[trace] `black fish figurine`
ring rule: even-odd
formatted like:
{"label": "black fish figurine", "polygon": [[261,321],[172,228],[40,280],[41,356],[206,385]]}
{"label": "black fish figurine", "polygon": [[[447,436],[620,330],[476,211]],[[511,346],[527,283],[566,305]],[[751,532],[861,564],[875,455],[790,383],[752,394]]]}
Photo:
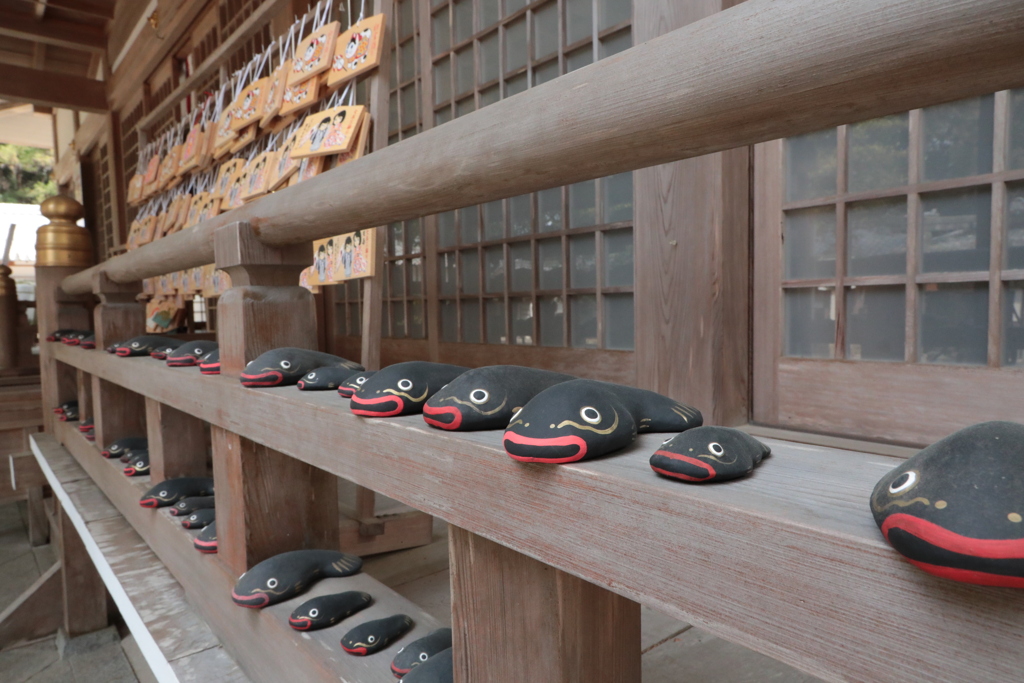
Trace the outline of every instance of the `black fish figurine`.
{"label": "black fish figurine", "polygon": [[71,422],[79,420],[79,410],[77,402],[75,404],[71,405],[64,409],[63,413],[59,415],[59,420],[63,422]]}
{"label": "black fish figurine", "polygon": [[220,370],[219,349],[215,349],[201,358],[199,361],[200,372],[204,375],[220,375]]}
{"label": "black fish figurine", "polygon": [[449,648],[428,659],[423,665],[414,668],[411,672],[400,679],[400,683],[454,683],[453,649]]}
{"label": "black fish figurine", "polygon": [[188,529],[202,529],[214,522],[216,514],[214,507],[197,510],[181,521],[182,526]]}
{"label": "black fish figurine", "polygon": [[192,496],[186,497],[180,500],[171,508],[170,513],[173,516],[180,516],[182,517],[190,515],[193,511],[204,509],[211,509],[215,507],[215,496],[211,495],[205,496]]}
{"label": "black fish figurine", "polygon": [[1024,425],[1010,422],[992,421],[967,427],[930,445],[882,477],[871,494],[871,509],[875,520],[886,540],[915,566],[933,575],[960,582],[989,586],[1024,588]]}
{"label": "black fish figurine", "polygon": [[64,414],[67,410],[72,409],[77,410],[78,406],[78,400],[73,400],[71,401],[67,401],[61,404],[57,407],[53,409],[53,413],[59,415]]}
{"label": "black fish figurine", "polygon": [[123,470],[124,475],[131,477],[148,475],[150,468],[150,459],[148,450],[143,451],[132,451],[131,457]]}
{"label": "black fish figurine", "polygon": [[415,622],[405,614],[397,614],[386,618],[366,622],[355,627],[345,634],[341,640],[341,646],[347,653],[358,656],[371,655],[385,648],[413,628]]}
{"label": "black fish figurine", "polygon": [[321,352],[291,347],[283,347],[266,352],[247,364],[240,376],[241,385],[248,387],[266,387],[294,385],[305,375],[318,368],[329,366],[342,367],[358,371],[363,370],[363,366],[338,356]]}
{"label": "black fish figurine", "polygon": [[328,550],[298,550],[279,554],[256,565],[240,577],[232,592],[233,601],[240,606],[258,609],[287,600],[302,593],[322,578],[351,576],[361,570],[362,558],[341,552]]}
{"label": "black fish figurine", "polygon": [[61,342],[64,337],[78,332],[78,330],[67,328],[61,328],[46,336],[45,341],[52,342]]}
{"label": "black fish figurine", "polygon": [[343,381],[360,372],[353,369],[335,366],[326,366],[314,370],[308,373],[297,382],[298,389],[305,391],[321,391],[338,389]]}
{"label": "black fish figurine", "polygon": [[440,628],[400,649],[391,664],[391,670],[396,677],[402,677],[409,673],[412,669],[426,663],[431,658],[452,647],[452,628]]}
{"label": "black fish figurine", "polygon": [[215,521],[203,529],[193,541],[194,547],[200,552],[206,554],[212,554],[217,553],[218,547],[216,529],[216,523]]}
{"label": "black fish figurine", "polygon": [[451,381],[469,369],[464,367],[423,361],[409,361],[395,364],[380,370],[364,383],[352,397],[350,403],[352,413],[363,417],[388,417],[421,413],[424,403]]}
{"label": "black fish figurine", "polygon": [[219,347],[216,341],[197,340],[184,343],[179,346],[166,356],[166,364],[170,367],[190,367],[195,366],[199,363],[199,359]]}
{"label": "black fish figurine", "polygon": [[86,331],[75,331],[65,335],[60,338],[61,344],[72,346],[79,346],[81,342],[89,333]]}
{"label": "black fish figurine", "polygon": [[366,381],[376,373],[376,371],[364,371],[352,375],[341,383],[338,388],[338,393],[342,398],[349,399],[364,385]]}
{"label": "black fish figurine", "polygon": [[288,621],[290,626],[295,630],[304,631],[318,630],[332,626],[369,606],[372,602],[372,598],[368,593],[357,591],[346,592],[315,597],[303,603],[292,612]]}
{"label": "black fish figurine", "polygon": [[161,508],[173,505],[183,498],[191,496],[208,496],[214,494],[214,482],[212,478],[190,477],[185,477],[165,480],[154,486],[140,498],[140,506],[150,508]]}
{"label": "black fish figurine", "polygon": [[770,452],[770,448],[745,432],[731,428],[715,426],[701,426],[681,433],[665,441],[650,459],[650,466],[658,474],[690,483],[705,483],[735,479],[749,474]]}
{"label": "black fish figurine", "polygon": [[113,442],[105,449],[101,451],[101,455],[106,458],[119,458],[126,453],[135,450],[144,450],[148,449],[148,439],[145,437],[124,437]]}
{"label": "black fish figurine", "polygon": [[155,335],[141,335],[115,345],[115,354],[120,357],[127,357],[146,356],[150,355],[152,351],[158,347],[171,345],[175,347],[181,343],[167,337]]}
{"label": "black fish figurine", "polygon": [[95,335],[91,333],[81,339],[79,344],[80,348],[91,350],[96,348]]}
{"label": "black fish figurine", "polygon": [[441,429],[462,431],[500,429],[507,427],[513,415],[540,392],[556,384],[576,379],[574,376],[527,367],[507,365],[495,365],[470,370],[457,377],[428,400],[423,408],[424,420],[430,425]]}
{"label": "black fish figurine", "polygon": [[503,439],[506,452],[517,461],[555,464],[568,463],[596,457],[622,449],[631,443],[639,432],[679,432],[702,425],[702,415],[698,410],[651,391],[598,381],[578,379],[557,384],[539,393],[515,416],[505,431]]}
{"label": "black fish figurine", "polygon": [[94,423],[92,418],[88,418],[80,422],[78,426],[78,431],[84,433],[90,430],[94,429]]}
{"label": "black fish figurine", "polygon": [[158,345],[150,351],[149,356],[154,359],[159,360],[166,360],[167,356],[174,351],[178,344],[176,343],[162,344]]}

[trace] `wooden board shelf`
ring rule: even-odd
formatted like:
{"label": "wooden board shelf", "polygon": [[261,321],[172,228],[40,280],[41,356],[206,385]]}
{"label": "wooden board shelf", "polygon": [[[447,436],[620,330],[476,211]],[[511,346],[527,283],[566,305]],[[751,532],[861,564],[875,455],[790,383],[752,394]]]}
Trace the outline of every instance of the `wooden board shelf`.
{"label": "wooden board shelf", "polygon": [[1018,675],[1014,646],[1020,641],[1024,594],[1018,591],[955,584],[926,575],[902,560],[882,539],[869,512],[868,499],[875,482],[901,459],[768,439],[774,454],[750,478],[724,485],[688,486],[654,476],[646,461],[664,437],[648,434],[617,456],[580,464],[551,467],[515,463],[502,451],[500,432],[452,433],[428,428],[419,416],[378,420],[355,417],[334,393],[298,392],[294,387],[248,390],[227,376],[209,377],[144,358],[122,359],[104,353],[58,346],[55,358],[412,506],[507,547],[828,680],[1006,680]]}

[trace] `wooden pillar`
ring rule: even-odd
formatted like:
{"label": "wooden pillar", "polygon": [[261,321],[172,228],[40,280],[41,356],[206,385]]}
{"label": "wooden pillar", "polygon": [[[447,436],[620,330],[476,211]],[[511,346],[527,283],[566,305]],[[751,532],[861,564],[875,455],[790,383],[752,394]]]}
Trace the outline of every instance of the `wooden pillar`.
{"label": "wooden pillar", "polygon": [[17,367],[19,362],[18,325],[18,306],[16,286],[13,280],[10,276],[12,271],[8,266],[0,264],[0,370],[9,370]]}
{"label": "wooden pillar", "polygon": [[72,522],[58,502],[58,517],[64,609],[64,629],[69,637],[73,637],[105,628],[108,624],[106,589],[101,578]]}
{"label": "wooden pillar", "polygon": [[[336,548],[339,540],[339,519],[336,477],[221,428],[211,427],[218,519],[218,557],[237,575],[260,561],[280,552],[303,548]],[[217,266],[230,274],[233,288],[222,295],[218,304],[218,336],[223,374],[237,378],[247,362],[266,351],[283,346],[317,349],[316,321],[313,294],[296,285],[300,271],[312,261],[310,244],[282,251],[260,243],[248,224],[235,223],[216,230],[214,241]],[[244,404],[224,408],[245,411]]]}
{"label": "wooden pillar", "polygon": [[200,419],[171,407],[149,397],[145,397],[146,420],[150,458],[150,472],[154,482],[162,481],[170,478],[190,476],[209,476],[207,464],[207,452],[208,440],[206,424]]}
{"label": "wooden pillar", "polygon": [[76,381],[79,409],[79,416],[81,421],[93,417],[92,396],[92,375],[80,369],[76,369]]}
{"label": "wooden pillar", "polygon": [[120,342],[145,333],[145,305],[135,299],[141,292],[141,282],[123,284],[112,282],[103,271],[94,274],[93,289],[100,302],[94,310],[94,329],[96,340],[96,348],[102,350],[111,344]]}
{"label": "wooden pillar", "polygon": [[[696,406],[704,413],[705,424],[744,424],[748,419],[749,367],[749,154],[748,147],[635,171],[634,176],[634,235],[636,268],[634,292],[636,341],[637,384]],[[732,0],[695,0],[686,3],[667,0],[634,0],[633,43],[638,44],[737,4]]]}
{"label": "wooden pillar", "polygon": [[504,683],[508,681],[543,681],[547,683],[633,683],[641,681],[640,604],[457,527],[449,526],[455,683]]}
{"label": "wooden pillar", "polygon": [[30,545],[35,547],[47,544],[50,538],[49,520],[46,513],[44,498],[44,490],[42,486],[37,486],[29,489],[27,503],[28,530]]}

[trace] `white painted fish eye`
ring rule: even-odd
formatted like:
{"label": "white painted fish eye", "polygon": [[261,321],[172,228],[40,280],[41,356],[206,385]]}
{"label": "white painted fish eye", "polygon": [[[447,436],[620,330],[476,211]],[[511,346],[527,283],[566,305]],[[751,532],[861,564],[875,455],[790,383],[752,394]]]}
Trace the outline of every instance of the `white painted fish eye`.
{"label": "white painted fish eye", "polygon": [[601,415],[596,408],[589,406],[585,406],[580,411],[581,418],[586,422],[590,424],[598,424],[601,420]]}
{"label": "white painted fish eye", "polygon": [[369,644],[372,644],[376,642],[376,637],[372,635],[370,635],[367,640]]}
{"label": "white painted fish eye", "polygon": [[166,491],[160,491],[158,495],[162,497],[166,497],[168,494],[168,492]]}
{"label": "white painted fish eye", "polygon": [[314,380],[316,376],[315,372],[311,372],[307,375],[307,379],[312,380]]}
{"label": "white painted fish eye", "polygon": [[284,369],[286,369],[286,370],[291,368],[291,362],[286,360],[282,360],[279,365]]}
{"label": "white painted fish eye", "polygon": [[360,385],[364,384],[367,380],[368,378],[364,376],[360,377],[358,377],[355,381],[356,384]]}
{"label": "white painted fish eye", "polygon": [[309,616],[312,618],[316,618],[319,614],[319,613],[318,609],[314,608],[309,611]]}
{"label": "white painted fish eye", "polygon": [[272,578],[268,579],[267,584],[268,587],[272,589],[277,587],[278,585],[278,581],[277,579],[272,577]]}
{"label": "white painted fish eye", "polygon": [[713,455],[720,456],[724,454],[724,449],[719,443],[715,442],[708,443],[708,448]]}
{"label": "white painted fish eye", "polygon": [[132,348],[139,348],[140,344],[137,342],[132,342],[131,345]]}
{"label": "white painted fish eye", "polygon": [[489,394],[486,390],[482,389],[474,389],[470,394],[470,400],[475,404],[479,405],[485,403],[489,400]]}
{"label": "white painted fish eye", "polygon": [[197,519],[197,515],[193,514],[194,515],[191,515],[189,519],[192,521],[194,521]]}
{"label": "white painted fish eye", "polygon": [[136,462],[136,467],[143,467],[144,465],[144,461],[140,461],[142,460]]}
{"label": "white painted fish eye", "polygon": [[918,475],[916,471],[910,470],[905,472],[894,480],[889,487],[889,494],[899,494],[912,488],[918,482]]}
{"label": "white painted fish eye", "polygon": [[203,352],[204,351],[200,348],[195,348],[194,351],[194,353],[198,354],[202,354]]}
{"label": "white painted fish eye", "polygon": [[398,381],[397,386],[401,390],[405,391],[412,390],[413,384],[410,380],[406,379],[402,379]]}
{"label": "white painted fish eye", "polygon": [[427,653],[425,652],[421,652],[419,656],[419,660],[422,662],[426,662],[427,661],[429,657]]}

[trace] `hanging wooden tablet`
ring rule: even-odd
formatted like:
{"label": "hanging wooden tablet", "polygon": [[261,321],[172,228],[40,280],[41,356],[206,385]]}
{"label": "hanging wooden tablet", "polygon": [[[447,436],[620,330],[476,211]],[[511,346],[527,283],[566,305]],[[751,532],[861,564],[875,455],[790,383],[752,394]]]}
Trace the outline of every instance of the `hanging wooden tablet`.
{"label": "hanging wooden tablet", "polygon": [[299,160],[292,157],[291,152],[294,147],[301,129],[301,127],[290,135],[281,149],[271,169],[271,173],[268,182],[268,191],[273,191],[284,185],[298,170],[301,163]]}
{"label": "hanging wooden tablet", "polygon": [[274,151],[268,151],[256,156],[250,166],[247,183],[243,189],[242,201],[250,201],[268,192],[268,182],[271,170],[275,164],[278,152]]}
{"label": "hanging wooden tablet", "polygon": [[219,215],[220,211],[220,201],[219,199],[208,196],[201,208],[198,217],[198,222],[204,221]]}
{"label": "hanging wooden tablet", "polygon": [[243,202],[242,197],[243,188],[247,182],[248,176],[248,164],[242,164],[232,176],[230,180],[224,195],[220,201],[219,207],[221,212],[223,212],[242,206]]}
{"label": "hanging wooden tablet", "polygon": [[175,171],[176,171],[181,149],[181,145],[176,145],[171,148],[167,154],[162,160],[158,171],[157,186],[160,190],[166,189],[175,177]]}
{"label": "hanging wooden tablet", "polygon": [[371,118],[368,111],[364,107],[364,111],[359,124],[354,143],[349,151],[338,155],[336,160],[335,167],[339,166],[359,158],[367,152],[369,141],[369,133],[371,126]]}
{"label": "hanging wooden tablet", "polygon": [[219,158],[227,154],[236,136],[236,132],[232,127],[234,112],[233,107],[229,106],[222,113],[217,122],[213,155],[214,158]]}
{"label": "hanging wooden tablet", "polygon": [[129,228],[128,236],[125,245],[126,251],[131,251],[135,249],[137,245],[138,233],[140,228],[139,221],[135,219],[132,223]]}
{"label": "hanging wooden tablet", "polygon": [[239,158],[234,158],[223,163],[219,169],[216,181],[209,192],[210,198],[222,198],[226,192],[233,175],[246,163],[245,159]]}
{"label": "hanging wooden tablet", "polygon": [[320,174],[323,170],[326,157],[320,156],[315,157],[309,157],[302,159],[298,171],[293,177],[289,184],[296,184]]}
{"label": "hanging wooden tablet", "polygon": [[204,136],[201,124],[196,124],[190,130],[181,148],[181,152],[178,165],[179,173],[184,173],[196,168],[199,164],[203,144]]}
{"label": "hanging wooden tablet", "polygon": [[188,207],[182,229],[190,227],[196,224],[199,220],[199,215],[202,208],[209,196],[209,192],[199,192],[192,197]]}
{"label": "hanging wooden tablet", "polygon": [[140,173],[136,173],[132,177],[129,183],[128,188],[126,202],[132,205],[138,204],[141,200],[141,194],[144,181],[144,175]]}
{"label": "hanging wooden tablet", "polygon": [[358,22],[342,34],[337,41],[333,59],[326,86],[332,90],[352,79],[367,73],[379,66],[383,51],[384,39],[385,14],[378,14]]}
{"label": "hanging wooden tablet", "polygon": [[299,158],[314,156],[324,156],[347,152],[352,148],[365,109],[363,105],[333,107],[317,113],[308,115],[303,126],[303,132],[299,137],[299,143],[292,152],[293,156]]}
{"label": "hanging wooden tablet", "polygon": [[319,77],[314,77],[297,84],[286,86],[282,98],[282,105],[278,116],[287,116],[304,110],[315,104],[318,100],[319,82]]}
{"label": "hanging wooden tablet", "polygon": [[147,244],[153,240],[155,230],[157,221],[157,218],[155,215],[149,216],[141,221],[141,225],[137,242],[137,246],[141,246]]}
{"label": "hanging wooden tablet", "polygon": [[376,233],[376,229],[365,229],[320,240],[314,242],[314,267],[317,271],[318,284],[331,284],[340,283],[353,279],[373,276]]}
{"label": "hanging wooden tablet", "polygon": [[330,68],[335,50],[335,46],[340,30],[340,23],[336,21],[327,24],[315,30],[297,45],[290,69],[288,73],[287,84],[291,85],[299,83],[323,72]]}
{"label": "hanging wooden tablet", "polygon": [[270,78],[264,77],[255,80],[243,89],[232,106],[234,112],[231,123],[232,130],[238,131],[251,124],[258,123],[261,117],[263,102]]}
{"label": "hanging wooden tablet", "polygon": [[253,123],[246,128],[240,131],[235,139],[229,148],[229,153],[234,154],[248,145],[255,140],[258,128],[257,124]]}
{"label": "hanging wooden tablet", "polygon": [[287,60],[277,68],[268,79],[265,96],[262,103],[259,123],[260,127],[268,127],[272,121],[276,118],[281,110],[286,83],[287,75],[291,68],[291,60]]}
{"label": "hanging wooden tablet", "polygon": [[149,158],[144,175],[143,186],[150,185],[156,181],[161,161],[159,154],[155,154]]}
{"label": "hanging wooden tablet", "polygon": [[266,129],[268,132],[276,134],[287,128],[298,119],[299,114],[292,114],[285,117],[278,117],[272,120]]}

